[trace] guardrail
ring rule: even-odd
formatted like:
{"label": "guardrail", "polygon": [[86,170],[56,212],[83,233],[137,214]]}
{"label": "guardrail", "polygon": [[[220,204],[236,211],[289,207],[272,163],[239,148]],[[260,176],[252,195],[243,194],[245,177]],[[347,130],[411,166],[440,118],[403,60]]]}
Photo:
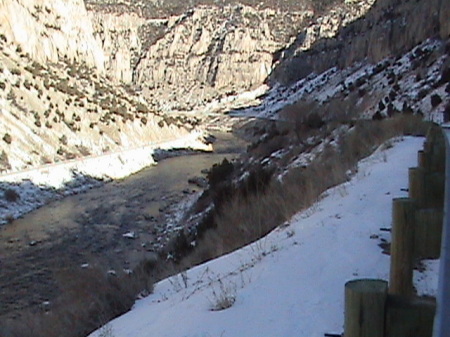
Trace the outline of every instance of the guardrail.
{"label": "guardrail", "polygon": [[441,251],[440,261],[439,281],[437,297],[436,299],[437,303],[436,314],[433,331],[433,337],[450,337],[450,125],[448,124],[442,126],[442,132],[444,133],[446,146],[446,164],[444,216]]}
{"label": "guardrail", "polygon": [[[347,282],[345,286],[345,314],[344,333],[345,337],[402,337],[415,336],[450,337],[450,123],[441,127],[435,125],[429,129],[423,150],[418,152],[418,167],[409,168],[408,173],[409,179],[408,198],[394,198],[392,208],[392,224],[390,252],[391,260],[389,281],[374,279],[358,279]],[[418,260],[440,258],[439,283],[436,298],[416,296],[413,285],[413,267]]]}

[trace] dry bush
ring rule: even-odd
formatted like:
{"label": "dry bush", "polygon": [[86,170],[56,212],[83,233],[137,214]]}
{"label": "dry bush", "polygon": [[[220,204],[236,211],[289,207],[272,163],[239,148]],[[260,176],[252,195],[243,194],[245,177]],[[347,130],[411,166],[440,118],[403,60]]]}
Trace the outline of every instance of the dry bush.
{"label": "dry bush", "polygon": [[323,124],[323,122],[319,112],[321,111],[319,106],[317,102],[313,101],[306,101],[300,100],[290,105],[285,107],[280,111],[279,115],[281,120],[285,122],[284,128],[295,131],[297,138],[301,138],[301,134],[310,129],[320,128]]}
{"label": "dry bush", "polygon": [[20,199],[20,195],[13,189],[9,188],[4,191],[4,197],[6,201],[11,202],[15,202]]}
{"label": "dry bush", "polygon": [[50,305],[46,311],[34,309],[24,313],[17,319],[4,322],[0,331],[1,337],[57,337],[61,336],[68,337],[76,337],[85,336],[110,320],[128,311],[134,303],[135,299],[140,293],[149,294],[153,289],[153,279],[150,275],[153,263],[142,263],[130,274],[123,273],[119,274],[109,274],[97,267],[75,270],[59,270],[56,276],[60,285],[61,295]]}
{"label": "dry bush", "polygon": [[7,170],[11,169],[11,167],[7,153],[3,150],[0,154],[0,171]]}
{"label": "dry bush", "polygon": [[12,136],[8,133],[5,133],[2,139],[8,144],[11,144],[12,140]]}
{"label": "dry bush", "polygon": [[260,142],[255,146],[251,148],[251,152],[254,156],[262,158],[270,156],[273,153],[281,149],[285,148],[288,144],[288,138],[283,135],[275,134],[270,134],[267,138]]}
{"label": "dry bush", "polygon": [[210,311],[219,311],[227,309],[231,307],[235,303],[236,297],[236,285],[231,283],[226,284],[220,278],[218,281],[218,288],[216,289],[213,284],[211,288],[212,294],[212,298],[210,298],[211,306]]}
{"label": "dry bush", "polygon": [[211,226],[204,234],[192,255],[188,259],[190,264],[196,264],[209,259],[231,251],[260,238],[301,210],[311,206],[320,196],[324,191],[349,179],[347,173],[353,171],[358,161],[369,155],[379,146],[392,137],[403,135],[425,135],[431,124],[426,123],[418,116],[398,116],[394,118],[378,121],[362,121],[354,124],[352,128],[339,140],[337,148],[329,146],[306,168],[300,167],[292,169],[286,174],[281,182],[275,178],[266,183],[265,188],[252,193],[244,193],[242,189],[221,204],[220,211],[214,214],[214,220],[215,226]]}

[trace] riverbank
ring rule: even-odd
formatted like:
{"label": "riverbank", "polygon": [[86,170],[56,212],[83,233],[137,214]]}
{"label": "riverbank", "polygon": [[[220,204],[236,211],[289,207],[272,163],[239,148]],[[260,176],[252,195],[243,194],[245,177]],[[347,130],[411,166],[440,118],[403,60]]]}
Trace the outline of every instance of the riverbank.
{"label": "riverbank", "polygon": [[[164,246],[171,237],[173,232],[178,230],[179,220],[184,209],[194,202],[203,190],[189,183],[188,180],[199,176],[214,164],[228,158],[237,157],[245,148],[245,144],[231,134],[217,134],[217,139],[211,152],[198,151],[194,154],[166,159],[156,165],[152,165],[122,179],[116,179],[108,183],[94,178],[80,175],[77,179],[72,181],[71,189],[61,190],[59,200],[54,200],[0,228],[0,321],[23,314],[24,308],[37,308],[43,303],[49,303],[52,308],[55,300],[68,286],[67,280],[63,279],[66,272],[79,273],[89,266],[101,266],[102,270],[116,271],[118,275],[134,269],[139,262],[154,259],[160,247]],[[44,185],[37,195],[41,198],[47,193],[54,197],[57,190]],[[88,184],[99,184],[94,188],[87,190],[87,185],[81,185],[84,180]],[[75,181],[83,188],[83,193],[76,193]],[[37,186],[28,181],[28,185]],[[29,199],[34,196],[30,192]],[[196,148],[202,148],[200,144]]]}
{"label": "riverbank", "polygon": [[211,152],[213,147],[205,141],[205,133],[198,131],[178,139],[159,142],[140,147],[107,154],[100,156],[91,156],[56,164],[47,165],[19,172],[13,172],[0,176],[0,189],[4,195],[0,200],[0,224],[5,224],[19,217],[52,201],[96,187],[101,186],[104,182],[116,179],[122,179],[156,163],[154,156],[155,150],[186,149]]}

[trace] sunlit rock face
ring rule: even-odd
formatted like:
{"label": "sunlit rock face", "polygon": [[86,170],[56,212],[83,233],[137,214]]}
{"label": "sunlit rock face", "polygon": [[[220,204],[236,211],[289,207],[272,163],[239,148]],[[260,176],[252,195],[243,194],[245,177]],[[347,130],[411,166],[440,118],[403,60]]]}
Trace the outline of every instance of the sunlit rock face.
{"label": "sunlit rock face", "polygon": [[31,1],[23,0],[0,0],[0,31],[8,40],[16,43],[32,58],[42,63],[49,61],[55,62],[59,59],[65,58],[82,62],[103,72],[105,59],[103,51],[98,41],[94,38],[92,25],[82,0],[57,0],[51,1],[35,0]]}

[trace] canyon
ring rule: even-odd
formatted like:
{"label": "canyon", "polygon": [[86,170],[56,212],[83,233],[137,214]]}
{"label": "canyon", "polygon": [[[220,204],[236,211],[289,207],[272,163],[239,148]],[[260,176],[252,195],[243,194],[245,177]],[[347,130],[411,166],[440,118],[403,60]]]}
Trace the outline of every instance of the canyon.
{"label": "canyon", "polygon": [[[289,85],[313,73],[319,73],[334,66],[343,68],[364,60],[376,63],[386,57],[400,55],[430,36],[449,37],[448,3],[442,0],[397,3],[392,1],[324,1],[239,3],[235,2],[217,3],[200,2],[191,4],[158,2],[72,1],[35,1],[3,0],[0,4],[0,58],[2,65],[0,73],[0,103],[3,113],[0,170],[13,171],[91,154],[95,155],[186,135],[204,121],[211,119],[211,112],[222,113],[235,108],[241,94],[254,91],[254,97],[247,98],[246,104],[254,104],[257,97],[278,84]],[[211,105],[220,106],[212,110]]]}
{"label": "canyon", "polygon": [[[228,193],[252,194],[244,189],[258,189],[259,179],[281,184],[294,170],[302,171],[333,154],[358,127],[376,121],[391,123],[406,134],[423,135],[422,119],[439,124],[450,118],[450,3],[444,0],[356,0],[292,1],[284,0],[244,1],[196,0],[189,1],[95,0],[0,0],[0,172],[3,177],[0,187],[5,197],[0,202],[2,220],[14,234],[17,205],[31,198],[37,207],[72,194],[69,201],[90,206],[66,221],[88,230],[82,234],[63,230],[41,240],[4,234],[0,260],[12,253],[2,283],[19,276],[24,270],[16,269],[23,257],[24,266],[38,265],[57,250],[62,261],[77,270],[94,254],[99,261],[120,260],[118,269],[131,267],[127,258],[133,259],[133,267],[139,264],[137,257],[158,256],[159,260],[190,265],[224,254],[237,247],[215,232],[218,218],[225,217],[221,204],[234,206]],[[169,206],[149,206],[158,196],[147,197],[140,174],[120,180],[155,162],[157,148],[211,151],[219,144],[211,144],[211,130],[234,133],[248,141],[247,151],[231,164],[226,162],[198,174],[205,184],[194,192],[184,186],[176,197],[170,196],[171,215],[165,213]],[[41,280],[45,294],[37,292],[29,298],[11,292],[11,284],[5,287],[10,307],[2,314],[14,316],[21,310],[53,301],[56,295],[53,271],[46,266],[32,269],[24,275],[30,278],[18,288],[17,293],[30,294],[34,280]],[[102,203],[103,196],[94,192],[84,200],[82,192],[101,185],[105,193],[134,200],[131,207],[111,203],[108,211]],[[61,182],[53,167],[68,166],[67,177]],[[175,214],[177,204],[191,198],[185,214]],[[133,194],[120,189],[134,182],[143,190]],[[118,208],[131,213],[135,206],[142,213],[114,217]],[[44,172],[45,182],[36,180],[26,172]],[[183,250],[195,253],[189,262],[183,262]],[[179,174],[186,184],[187,177],[199,180],[191,172]],[[345,180],[355,172],[352,168],[342,174]],[[373,135],[369,128],[358,143]],[[372,145],[359,152],[367,154],[375,150]],[[106,249],[100,243],[102,236],[109,239]],[[32,249],[40,252],[38,264]],[[158,216],[158,228],[150,233]],[[250,230],[240,228],[242,238]],[[12,200],[11,190],[15,192],[19,200]],[[281,216],[269,226],[278,226]],[[64,202],[58,201],[48,211]],[[195,161],[195,155],[185,161]],[[100,256],[106,251],[113,255]],[[183,158],[175,165],[182,166]]]}

